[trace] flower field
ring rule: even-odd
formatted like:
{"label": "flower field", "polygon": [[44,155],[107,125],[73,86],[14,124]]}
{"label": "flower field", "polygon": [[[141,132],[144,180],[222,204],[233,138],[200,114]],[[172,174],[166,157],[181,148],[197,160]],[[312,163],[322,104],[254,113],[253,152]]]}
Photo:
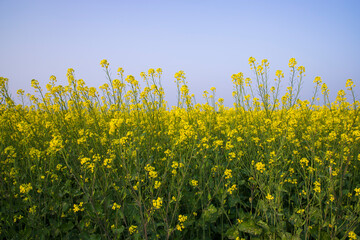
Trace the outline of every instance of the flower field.
{"label": "flower field", "polygon": [[[75,78],[73,69],[67,70],[68,86],[56,85],[56,76],[51,76],[44,90],[37,80],[31,81],[35,94],[26,94],[21,88],[17,93],[20,104],[16,104],[8,90],[8,79],[0,77],[0,239],[273,239],[360,239],[360,132],[359,101],[356,101],[355,86],[351,79],[346,81],[345,91],[340,90],[334,102],[330,102],[328,89],[319,76],[314,79],[313,99],[302,101],[298,97],[306,70],[292,58],[289,62],[289,80],[285,80],[283,71],[276,71],[275,81],[268,75],[269,62],[265,59],[258,63],[251,56],[249,63],[254,75],[253,80],[240,73],[232,75],[234,106],[230,108],[223,105],[224,100],[215,98],[216,88],[204,92],[205,104],[196,104],[187,84],[183,70],[175,74],[175,83],[178,93],[176,106],[168,108],[164,99],[164,90],[161,84],[162,69],[152,69],[139,75],[145,87],[141,88],[134,76],[124,76],[124,69],[118,68],[116,79],[111,76],[109,63],[104,59],[100,63],[109,81],[98,89],[86,86],[83,80]],[[285,94],[279,95],[284,84]]]}

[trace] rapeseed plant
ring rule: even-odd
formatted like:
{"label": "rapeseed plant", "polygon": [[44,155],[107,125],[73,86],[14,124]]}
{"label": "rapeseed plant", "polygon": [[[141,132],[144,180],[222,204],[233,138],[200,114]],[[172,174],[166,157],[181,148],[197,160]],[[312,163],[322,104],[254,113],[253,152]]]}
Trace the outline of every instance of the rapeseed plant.
{"label": "rapeseed plant", "polygon": [[[18,89],[19,105],[11,98],[7,78],[0,77],[0,168],[1,176],[0,197],[0,238],[46,238],[163,239],[251,239],[292,239],[356,239],[359,234],[360,216],[360,147],[359,102],[356,98],[354,80],[346,80],[345,90],[340,90],[334,102],[329,101],[329,89],[319,76],[314,79],[314,94],[310,101],[299,100],[299,92],[305,76],[305,67],[299,65],[294,57],[289,60],[290,75],[285,94],[279,97],[281,85],[285,82],[285,72],[276,69],[274,82],[270,81],[268,60],[257,61],[250,56],[249,63],[254,75],[250,78],[240,72],[232,75],[234,107],[224,107],[224,98],[216,98],[216,87],[204,92],[205,104],[196,104],[183,70],[174,75],[177,92],[177,105],[168,109],[162,84],[162,68],[152,68],[140,74],[144,88],[135,76],[124,74],[124,68],[117,68],[116,79],[112,79],[110,63],[105,59],[100,62],[108,81],[98,88],[88,87],[83,79],[76,79],[74,69],[67,70],[67,86],[57,85],[57,77],[51,76],[45,88],[35,79],[30,82],[36,94],[26,94],[24,90]],[[320,104],[320,93],[324,100]]]}

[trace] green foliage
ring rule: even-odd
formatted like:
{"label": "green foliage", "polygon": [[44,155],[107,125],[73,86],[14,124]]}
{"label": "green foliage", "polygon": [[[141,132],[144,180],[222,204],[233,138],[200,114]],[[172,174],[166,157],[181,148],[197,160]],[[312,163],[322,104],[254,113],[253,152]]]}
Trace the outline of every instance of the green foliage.
{"label": "green foliage", "polygon": [[[259,66],[251,57],[248,61],[255,72],[258,95],[249,96],[253,91],[250,79],[243,79],[242,73],[233,75],[235,108],[224,108],[222,99],[215,101],[215,87],[210,97],[204,92],[207,104],[195,104],[185,81],[185,73],[181,71],[175,75],[179,104],[171,110],[167,109],[160,80],[162,69],[151,69],[141,75],[147,87],[143,89],[132,75],[124,78],[122,68],[118,72],[118,78],[112,81],[107,60],[101,62],[110,83],[100,87],[102,95],[94,88],[88,88],[82,79],[76,81],[72,68],[67,72],[69,86],[55,85],[56,78],[52,75],[45,94],[36,80],[31,82],[38,96],[29,95],[30,105],[16,105],[8,93],[7,79],[0,77],[0,239],[275,239],[355,239],[360,233],[360,147],[359,102],[355,100],[352,81],[348,80],[347,87],[353,97],[352,104],[347,101],[344,91],[340,91],[334,104],[328,101],[328,90],[317,77],[313,103],[297,99],[305,68],[297,67],[295,59],[290,60],[291,77],[290,88],[282,98],[278,100],[278,88],[284,73],[278,70],[276,87],[272,88],[267,75],[268,62],[263,60]],[[314,105],[320,85],[325,105]],[[24,91],[17,91],[24,101]]]}

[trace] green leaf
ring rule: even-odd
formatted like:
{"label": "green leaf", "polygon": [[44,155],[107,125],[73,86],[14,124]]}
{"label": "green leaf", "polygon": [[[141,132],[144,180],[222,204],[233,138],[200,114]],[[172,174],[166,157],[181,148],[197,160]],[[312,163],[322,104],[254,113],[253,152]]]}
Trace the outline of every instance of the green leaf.
{"label": "green leaf", "polygon": [[124,226],[120,226],[119,228],[113,230],[114,233],[117,234],[121,234],[125,229],[125,227]]}
{"label": "green leaf", "polygon": [[225,234],[229,239],[235,239],[239,236],[239,232],[236,225],[234,225],[234,226],[228,229]]}
{"label": "green leaf", "polygon": [[253,221],[255,220],[250,219],[250,220],[245,221],[241,223],[238,227],[239,231],[248,233],[254,235],[260,235],[262,232],[262,228],[256,225],[257,224]]}
{"label": "green leaf", "polygon": [[88,239],[93,240],[101,240],[101,235],[97,234],[93,234],[89,236],[91,237]]}
{"label": "green leaf", "polygon": [[215,222],[218,217],[218,211],[214,205],[212,203],[208,208],[203,211],[202,217],[205,222]]}
{"label": "green leaf", "polygon": [[79,234],[79,238],[82,240],[89,240],[90,238],[89,234],[85,232],[83,232]]}
{"label": "green leaf", "polygon": [[67,203],[65,201],[62,205],[62,210],[63,212],[67,212],[70,207],[71,206]]}
{"label": "green leaf", "polygon": [[62,232],[67,232],[74,228],[74,224],[72,222],[68,222],[66,223],[61,225],[61,228]]}
{"label": "green leaf", "polygon": [[280,232],[279,234],[282,240],[288,240],[292,238],[292,237],[291,233],[287,232],[283,233],[285,232]]}
{"label": "green leaf", "polygon": [[257,222],[257,225],[261,227],[261,228],[265,230],[265,232],[269,232],[270,230],[270,229],[267,223],[264,222],[260,220]]}

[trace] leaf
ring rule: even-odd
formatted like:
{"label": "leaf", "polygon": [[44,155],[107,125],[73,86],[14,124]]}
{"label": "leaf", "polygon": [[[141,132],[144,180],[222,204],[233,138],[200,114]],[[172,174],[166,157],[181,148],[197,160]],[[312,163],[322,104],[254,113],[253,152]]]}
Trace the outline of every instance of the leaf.
{"label": "leaf", "polygon": [[293,214],[290,218],[289,221],[293,226],[297,227],[301,227],[303,225],[302,220],[297,214]]}
{"label": "leaf", "polygon": [[262,232],[262,228],[256,225],[254,221],[255,220],[250,219],[250,220],[245,221],[241,223],[238,227],[239,231],[248,233],[254,235],[260,235]]}
{"label": "leaf", "polygon": [[228,229],[225,234],[229,239],[235,239],[239,236],[239,232],[236,225],[234,225],[234,226]]}
{"label": "leaf", "polygon": [[68,222],[66,223],[61,225],[61,228],[62,232],[67,232],[74,228],[74,224],[72,222]]}
{"label": "leaf", "polygon": [[93,240],[101,240],[101,235],[97,234],[93,234],[89,236],[91,237],[88,239]]}
{"label": "leaf", "polygon": [[264,222],[260,220],[257,222],[257,225],[261,227],[261,228],[265,230],[265,232],[269,232],[270,230],[270,229],[267,223]]}
{"label": "leaf", "polygon": [[291,239],[292,236],[291,233],[287,232],[283,233],[285,232],[280,232],[279,234],[282,240],[287,240]]}
{"label": "leaf", "polygon": [[218,211],[214,205],[212,203],[208,208],[203,211],[202,217],[205,222],[215,222],[218,217]]}
{"label": "leaf", "polygon": [[79,234],[79,239],[84,240],[89,240],[90,238],[89,234],[85,232],[83,232]]}
{"label": "leaf", "polygon": [[63,212],[67,212],[70,207],[70,205],[68,203],[64,202],[63,202],[62,206],[62,210]]}

